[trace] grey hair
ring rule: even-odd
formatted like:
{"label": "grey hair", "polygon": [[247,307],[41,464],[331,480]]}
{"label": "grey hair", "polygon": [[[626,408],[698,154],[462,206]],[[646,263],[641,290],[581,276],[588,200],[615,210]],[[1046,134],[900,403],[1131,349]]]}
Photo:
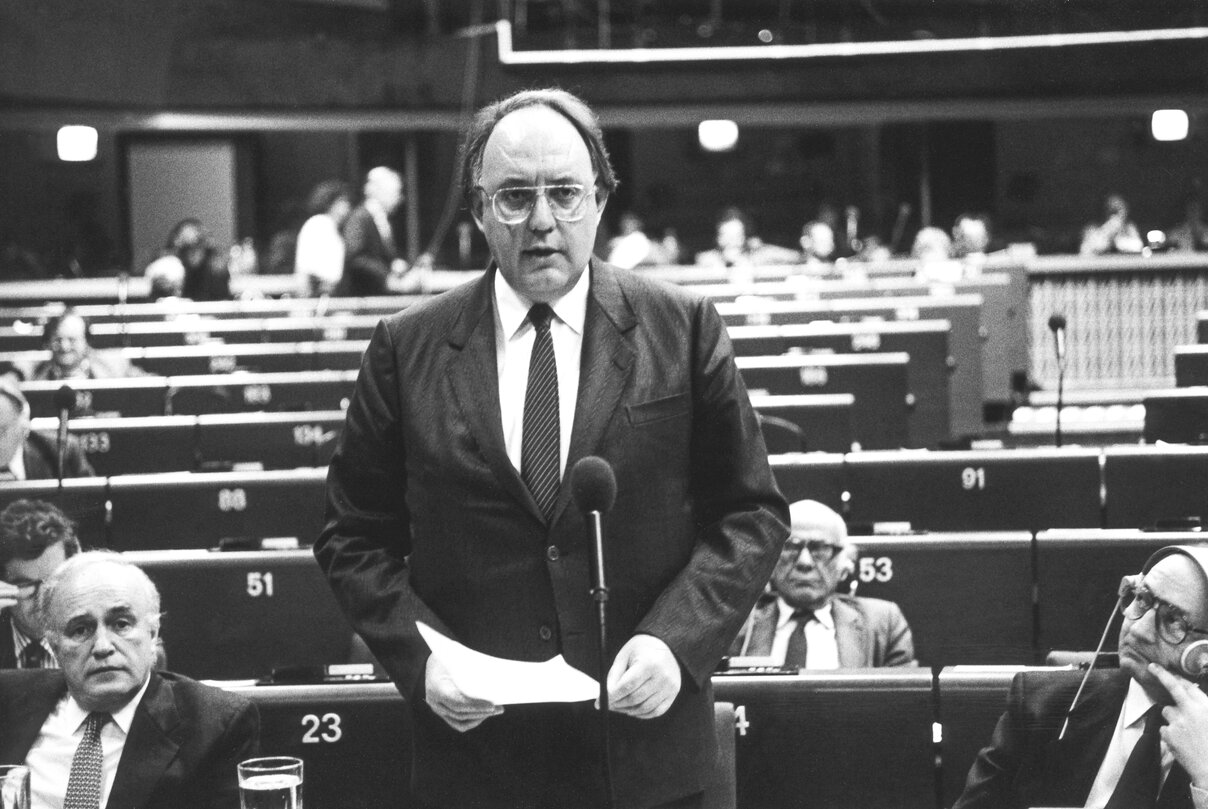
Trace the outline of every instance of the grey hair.
{"label": "grey hair", "polygon": [[92,550],[79,553],[68,558],[43,582],[38,594],[38,606],[45,635],[55,641],[61,636],[59,627],[50,625],[49,616],[53,615],[54,604],[64,583],[86,569],[106,564],[114,565],[129,569],[150,603],[149,613],[140,617],[148,621],[154,632],[158,636],[161,618],[161,600],[159,592],[153,581],[140,567],[117,552],[106,550]]}

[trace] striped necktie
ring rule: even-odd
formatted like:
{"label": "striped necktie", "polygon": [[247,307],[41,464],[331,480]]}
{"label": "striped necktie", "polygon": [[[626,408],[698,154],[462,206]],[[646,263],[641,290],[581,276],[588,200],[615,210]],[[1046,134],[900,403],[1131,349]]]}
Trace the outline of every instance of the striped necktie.
{"label": "striped necktie", "polygon": [[63,807],[67,809],[99,809],[100,803],[103,772],[103,751],[101,741],[101,730],[111,719],[110,713],[94,712],[89,714],[84,724],[84,733],[72,759]]}
{"label": "striped necktie", "polygon": [[550,326],[553,313],[548,304],[538,303],[530,309],[528,317],[536,332],[530,362],[522,424],[521,475],[546,519],[550,519],[560,486],[560,435],[558,378]]}

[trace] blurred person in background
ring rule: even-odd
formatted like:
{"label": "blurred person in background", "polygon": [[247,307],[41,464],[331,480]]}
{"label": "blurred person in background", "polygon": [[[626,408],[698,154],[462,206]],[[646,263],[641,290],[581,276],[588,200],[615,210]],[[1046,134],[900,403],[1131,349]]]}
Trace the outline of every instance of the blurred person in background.
{"label": "blurred person in background", "polygon": [[798,251],[764,243],[754,232],[753,223],[743,211],[736,207],[729,207],[722,212],[715,225],[715,248],[697,254],[695,263],[699,266],[731,268],[735,270],[734,281],[751,281],[751,270],[757,266],[795,264],[799,261]]}
{"label": "blurred person in background", "polygon": [[804,225],[799,242],[802,250],[802,262],[806,264],[828,264],[834,261],[836,248],[835,234],[833,228],[825,222],[820,220],[812,220]]}
{"label": "blurred person in background", "polygon": [[180,297],[195,301],[227,300],[231,298],[230,276],[225,257],[215,246],[211,235],[198,219],[187,218],[175,224],[169,233],[163,254],[149,265],[145,272],[152,285],[151,297],[156,300],[167,297]]}
{"label": "blurred person in background", "polygon": [[1183,219],[1168,232],[1166,240],[1171,249],[1180,252],[1192,252],[1208,250],[1208,223],[1204,222],[1203,211],[1203,206],[1197,194],[1192,194],[1185,201],[1183,208]]}
{"label": "blurred person in background", "polygon": [[1141,252],[1145,244],[1136,225],[1131,218],[1127,202],[1121,194],[1110,194],[1106,199],[1104,205],[1104,222],[1088,225],[1083,231],[1079,253],[1083,256],[1103,255],[1113,253],[1136,254]]}
{"label": "blurred person in background", "polygon": [[145,375],[144,371],[130,362],[117,350],[102,351],[93,348],[91,342],[90,323],[71,308],[46,322],[43,330],[42,343],[44,348],[50,350],[50,357],[33,368],[30,378],[36,380],[62,380],[135,377]]}
{"label": "blurred person in background", "polygon": [[380,166],[368,171],[363,189],[363,202],[351,211],[344,222],[342,232],[345,245],[345,256],[342,278],[337,287],[337,294],[345,296],[366,296],[385,295],[391,292],[390,280],[403,278],[409,268],[400,255],[390,218],[404,200],[402,179],[398,172],[388,167]]}
{"label": "blurred person in background", "polygon": [[344,272],[345,244],[340,230],[352,209],[352,190],[342,181],[329,180],[318,184],[310,194],[307,209],[310,215],[299,231],[295,251],[295,272],[299,282],[299,293],[305,296],[329,295],[334,291]]}

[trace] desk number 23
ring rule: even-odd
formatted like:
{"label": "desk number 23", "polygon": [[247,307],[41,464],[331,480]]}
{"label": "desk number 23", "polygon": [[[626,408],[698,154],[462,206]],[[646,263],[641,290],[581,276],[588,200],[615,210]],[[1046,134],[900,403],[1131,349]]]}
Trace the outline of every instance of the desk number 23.
{"label": "desk number 23", "polygon": [[320,716],[316,714],[307,714],[302,717],[302,725],[307,728],[303,734],[302,739],[303,743],[315,744],[324,742],[329,743],[337,742],[342,738],[341,715],[330,712]]}

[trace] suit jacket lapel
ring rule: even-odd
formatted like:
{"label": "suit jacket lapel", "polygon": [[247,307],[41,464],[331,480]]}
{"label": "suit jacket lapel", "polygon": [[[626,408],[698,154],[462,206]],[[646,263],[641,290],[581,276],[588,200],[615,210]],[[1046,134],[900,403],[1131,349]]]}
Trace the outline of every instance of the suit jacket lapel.
{"label": "suit jacket lapel", "polygon": [[493,307],[493,280],[495,270],[493,266],[485,272],[467,302],[450,334],[449,343],[459,353],[451,364],[451,383],[463,417],[467,422],[486,461],[504,488],[537,518],[544,522],[544,516],[508,457],[502,429]]}
{"label": "suit jacket lapel", "polygon": [[[615,273],[610,266],[593,258],[590,265],[591,278],[584,328],[580,374],[574,423],[566,467],[568,473],[580,458],[600,453],[604,435],[631,374],[634,351],[624,335],[638,323],[624,295]],[[561,488],[553,516],[555,521],[571,499],[571,487],[565,484]]]}
{"label": "suit jacket lapel", "polygon": [[[1070,715],[1069,727],[1063,740],[1051,744],[1047,759],[1054,786],[1060,791],[1063,805],[1082,805],[1085,801],[1113,736],[1117,719],[1127,692],[1129,677],[1122,671],[1117,671],[1100,681],[1095,688],[1088,687]],[[1057,717],[1059,728],[1061,717]]]}
{"label": "suit jacket lapel", "polygon": [[172,736],[180,722],[171,685],[152,672],[150,684],[135,712],[115,779],[106,807],[139,807],[145,805],[166,771],[178,754],[179,746]]}
{"label": "suit jacket lapel", "polygon": [[862,614],[857,609],[837,597],[832,602],[832,614],[834,622],[839,664],[841,668],[861,668],[875,666],[867,627]]}
{"label": "suit jacket lapel", "polygon": [[39,735],[42,726],[66,691],[66,683],[61,671],[56,670],[48,676],[38,677],[24,694],[18,700],[6,696],[4,701],[10,706],[6,724],[0,731],[0,763],[19,763],[23,761]]}

